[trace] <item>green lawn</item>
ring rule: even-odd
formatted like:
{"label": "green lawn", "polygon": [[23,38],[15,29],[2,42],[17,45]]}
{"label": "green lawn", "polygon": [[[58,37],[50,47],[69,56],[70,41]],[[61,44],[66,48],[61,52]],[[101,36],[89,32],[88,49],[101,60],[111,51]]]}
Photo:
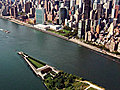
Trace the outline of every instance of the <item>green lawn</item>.
{"label": "green lawn", "polygon": [[36,61],[31,59],[32,58],[27,58],[35,67],[39,68],[44,66],[44,65]]}
{"label": "green lawn", "polygon": [[91,87],[87,90],[98,90]]}
{"label": "green lawn", "polygon": [[71,31],[64,29],[62,30],[66,33],[69,33]]}
{"label": "green lawn", "polygon": [[47,30],[49,31],[60,35],[64,36],[70,32],[70,31],[64,29],[62,30],[57,31],[53,30]]}

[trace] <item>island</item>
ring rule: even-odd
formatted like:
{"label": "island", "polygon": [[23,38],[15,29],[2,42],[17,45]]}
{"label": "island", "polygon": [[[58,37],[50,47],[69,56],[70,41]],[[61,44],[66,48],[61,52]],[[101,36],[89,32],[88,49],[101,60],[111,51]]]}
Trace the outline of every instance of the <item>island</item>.
{"label": "island", "polygon": [[57,70],[56,68],[46,64],[47,63],[45,63],[30,56],[23,52],[18,52],[18,53],[27,63],[36,75],[40,77],[42,80],[44,84],[48,90],[105,90],[105,89],[94,84],[89,81],[85,80],[82,78],[75,75],[64,72],[61,70]]}

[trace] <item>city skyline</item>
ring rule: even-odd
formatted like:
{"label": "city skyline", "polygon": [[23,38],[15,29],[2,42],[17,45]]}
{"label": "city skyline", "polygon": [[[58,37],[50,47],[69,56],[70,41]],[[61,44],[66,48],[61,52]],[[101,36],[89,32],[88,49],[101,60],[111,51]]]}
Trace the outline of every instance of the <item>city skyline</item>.
{"label": "city skyline", "polygon": [[[20,28],[16,27],[13,26],[8,24],[7,22],[5,26],[1,23],[1,27],[0,31],[4,32],[7,36],[5,37],[12,40],[10,35],[9,34],[14,36],[12,32],[12,30],[18,32],[18,34],[16,34],[14,39],[16,38],[18,45],[23,42],[27,43],[27,46],[23,48],[23,47],[18,48],[17,46],[16,46],[18,50],[21,48],[26,51],[30,51],[30,49],[23,49],[25,48],[29,48],[29,47],[34,51],[29,52],[31,53],[35,52],[36,54],[33,55],[39,54],[37,53],[38,51],[41,55],[39,56],[42,56],[42,52],[44,53],[43,57],[46,58],[51,58],[51,56],[53,60],[54,56],[59,62],[55,61],[53,65],[54,67],[55,63],[62,63],[66,64],[70,69],[71,67],[71,72],[69,73],[78,74],[82,68],[78,71],[79,64],[79,62],[82,67],[82,58],[84,63],[84,64],[90,67],[90,73],[89,69],[85,67],[88,71],[82,75],[89,77],[89,73],[93,74],[92,75],[96,74],[97,80],[99,80],[99,75],[94,72],[99,72],[93,69],[96,69],[92,67],[97,67],[99,71],[100,69],[100,73],[105,73],[105,75],[108,75],[107,71],[105,71],[107,67],[105,69],[104,64],[107,66],[105,60],[99,67],[98,61],[99,63],[103,62],[98,60],[103,59],[110,60],[117,63],[120,63],[120,8],[120,0],[14,0],[16,1],[8,0],[1,0],[0,3],[0,18],[9,20],[10,21],[19,24],[23,26],[26,26],[27,29],[31,29],[41,31],[38,33],[37,31],[33,31],[29,32],[23,29],[23,31],[19,31]],[[102,79],[102,81],[97,85],[102,84],[104,89],[104,85],[109,83],[112,84],[109,80],[106,82]],[[54,37],[47,35],[49,34],[58,37],[64,40],[62,43],[60,39],[54,39]],[[68,42],[72,42],[79,45],[80,48],[76,48],[73,44]],[[51,84],[56,88],[60,86],[55,84],[57,82]],[[24,35],[23,40],[19,39],[20,35]],[[80,46],[85,46],[83,47],[89,48],[88,51],[81,48],[84,48]],[[65,84],[66,83],[62,84],[63,89],[64,87],[68,88]],[[49,81],[45,81],[48,83],[48,88],[52,88],[51,87],[48,82]],[[48,33],[42,36],[41,32]],[[66,58],[65,62],[68,62],[68,64],[64,63],[63,59]],[[47,63],[52,63],[52,61],[44,61]],[[105,85],[105,86],[109,87],[116,88],[109,85]],[[119,76],[119,73],[116,69],[115,71]],[[63,45],[63,49],[58,47]],[[36,66],[38,63],[38,61],[35,61]],[[54,50],[58,52],[53,54]],[[112,71],[110,75],[112,75],[112,72],[115,74],[114,71]],[[105,79],[105,76],[100,75],[100,77],[104,77]],[[85,63],[87,59],[89,63]],[[74,66],[72,66],[71,62],[73,62]],[[49,72],[49,69],[46,74],[46,76]],[[24,54],[25,59],[26,58],[26,54]],[[64,50],[66,50],[66,53],[64,53]],[[102,68],[102,64],[104,68],[103,70]],[[4,27],[7,25],[8,25],[8,27]],[[26,35],[28,37],[25,39]],[[32,60],[28,58],[28,60],[30,60],[31,61]],[[34,63],[34,57],[33,59],[32,63],[33,61]],[[68,58],[70,58],[70,63]],[[107,79],[110,79],[108,76]],[[10,26],[10,30],[9,32],[9,28]],[[63,68],[64,70],[64,66],[63,64]],[[45,71],[46,73],[46,69],[44,69]],[[19,26],[22,28],[24,27]],[[61,55],[62,59],[60,58]],[[118,76],[115,77],[119,78]],[[94,51],[95,55],[93,53]],[[35,46],[32,45],[34,44]],[[51,46],[48,45],[50,44]],[[72,48],[69,47],[74,47]],[[93,60],[95,59],[96,61]],[[114,64],[109,64],[112,65]],[[100,67],[101,69],[98,68]],[[60,52],[60,56],[59,55]],[[80,62],[79,61],[80,58]]]}

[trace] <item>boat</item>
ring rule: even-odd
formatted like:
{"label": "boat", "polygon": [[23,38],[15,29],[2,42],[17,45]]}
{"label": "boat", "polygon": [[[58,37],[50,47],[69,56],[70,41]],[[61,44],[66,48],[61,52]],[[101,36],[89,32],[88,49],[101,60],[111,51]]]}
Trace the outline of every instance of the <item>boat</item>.
{"label": "boat", "polygon": [[0,29],[0,31],[2,31],[6,33],[10,33],[10,31],[2,29]]}

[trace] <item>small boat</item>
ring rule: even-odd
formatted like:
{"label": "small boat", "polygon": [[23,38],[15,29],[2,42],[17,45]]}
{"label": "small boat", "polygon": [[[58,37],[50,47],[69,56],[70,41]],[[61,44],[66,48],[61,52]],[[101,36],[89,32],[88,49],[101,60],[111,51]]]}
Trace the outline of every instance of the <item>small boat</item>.
{"label": "small boat", "polygon": [[10,31],[2,29],[0,29],[0,31],[2,31],[6,33],[10,33]]}
{"label": "small boat", "polygon": [[3,31],[6,33],[10,33],[10,31],[6,30]]}

